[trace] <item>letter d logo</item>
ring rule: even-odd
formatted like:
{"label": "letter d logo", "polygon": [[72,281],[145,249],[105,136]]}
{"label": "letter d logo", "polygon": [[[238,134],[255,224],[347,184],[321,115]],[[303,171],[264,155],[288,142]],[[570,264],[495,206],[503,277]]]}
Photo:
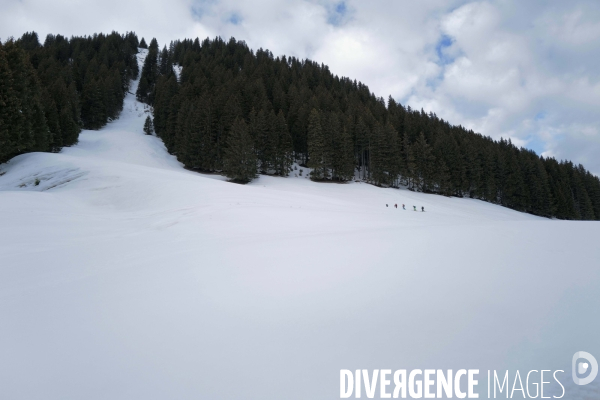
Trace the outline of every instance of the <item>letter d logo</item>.
{"label": "letter d logo", "polygon": [[[589,353],[583,351],[579,351],[574,354],[572,361],[572,377],[575,384],[580,385],[586,385],[592,382],[595,378],[598,372],[598,364],[596,359]],[[578,375],[582,375],[586,373],[591,365],[591,370],[588,376],[584,378],[579,378]],[[587,360],[587,362],[578,362],[578,360],[583,358]]]}

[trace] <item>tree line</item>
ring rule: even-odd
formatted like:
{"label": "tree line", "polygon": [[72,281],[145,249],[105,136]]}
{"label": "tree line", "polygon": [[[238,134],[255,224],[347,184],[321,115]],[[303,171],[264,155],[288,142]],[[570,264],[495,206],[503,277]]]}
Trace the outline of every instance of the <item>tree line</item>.
{"label": "tree line", "polygon": [[[427,113],[376,96],[362,83],[332,74],[325,65],[292,57],[274,57],[270,51],[261,49],[254,52],[242,41],[216,39],[174,41],[160,51],[155,41],[141,75],[149,83],[138,97],[154,106],[154,129],[166,146],[186,167],[203,171],[222,171],[235,181],[248,182],[259,173],[287,176],[294,160],[312,169],[311,179],[342,181],[359,179],[384,187],[406,186],[411,190],[444,195],[479,199],[537,215],[565,219],[600,220],[600,180],[581,165],[538,156],[533,151],[517,147],[508,140],[495,140],[441,119],[434,113]],[[173,68],[174,64],[183,68],[179,80]]]}
{"label": "tree line", "polygon": [[0,164],[19,154],[34,151],[56,151],[63,147],[76,144],[81,129],[99,129],[111,120],[117,118],[123,106],[123,100],[131,79],[137,78],[139,71],[137,60],[138,39],[135,33],[119,34],[115,32],[108,35],[96,33],[92,36],[67,38],[60,35],[47,35],[42,46],[36,32],[27,32],[19,40],[10,39],[0,45]]}
{"label": "tree line", "polygon": [[600,219],[600,180],[580,165],[539,156],[504,139],[498,141],[440,119],[435,113],[426,113],[376,96],[362,83],[332,74],[326,65],[293,57],[276,57],[268,50],[251,50],[243,41],[215,39],[174,41],[160,49],[155,38],[148,45],[133,33],[66,38],[49,34],[42,46],[35,33],[27,33],[21,38],[0,45],[0,163],[26,151],[53,151],[76,142],[81,128],[97,129],[118,116],[130,79],[138,75],[137,46],[148,49],[136,95],[138,99],[153,106],[154,120],[147,123],[146,133],[155,132],[186,167],[203,171],[221,171],[235,181],[248,182],[261,173],[287,176],[294,162],[312,168],[311,179],[342,181],[358,179],[383,187],[407,186],[410,190],[479,199],[537,215],[565,219]]}

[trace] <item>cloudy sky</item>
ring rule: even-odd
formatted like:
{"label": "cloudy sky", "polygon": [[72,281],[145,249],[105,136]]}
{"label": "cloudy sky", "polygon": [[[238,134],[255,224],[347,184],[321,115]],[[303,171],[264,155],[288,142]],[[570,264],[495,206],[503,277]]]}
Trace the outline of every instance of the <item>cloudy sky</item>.
{"label": "cloudy sky", "polygon": [[541,154],[582,163],[594,173],[600,174],[600,4],[597,0],[510,0],[490,1],[432,0],[426,1],[286,0],[112,0],[94,1],[72,0],[0,0],[0,40],[34,30],[42,37],[51,32],[67,35],[82,35],[100,32],[133,30],[147,39],[155,36],[161,45],[173,39],[191,37],[234,37],[245,41],[253,48],[268,48],[276,55],[292,55],[326,63],[334,73],[362,81],[378,96],[392,96],[404,105],[435,112],[438,116],[494,138],[506,137]]}

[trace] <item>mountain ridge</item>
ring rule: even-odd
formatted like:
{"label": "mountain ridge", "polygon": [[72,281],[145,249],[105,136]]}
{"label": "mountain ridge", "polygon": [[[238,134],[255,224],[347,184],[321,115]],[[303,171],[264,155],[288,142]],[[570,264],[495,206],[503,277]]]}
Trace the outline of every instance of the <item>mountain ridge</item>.
{"label": "mountain ridge", "polygon": [[[327,66],[308,60],[274,56],[267,50],[251,51],[243,41],[215,39],[175,41],[161,50],[154,38],[150,43],[148,56],[142,68],[132,61],[139,41],[135,33],[102,35],[70,39],[49,34],[42,46],[35,32],[0,46],[1,84],[8,89],[9,106],[0,117],[1,162],[27,151],[55,151],[76,142],[80,127],[96,129],[118,116],[131,78],[141,69],[140,85],[135,89],[138,99],[152,105],[154,119],[149,120],[169,151],[189,169],[223,173],[232,179],[244,182],[254,179],[257,173],[288,175],[294,162],[310,168],[312,179],[346,181],[355,179],[386,187],[407,187],[412,190],[449,196],[475,198],[544,217],[591,220],[600,220],[600,180],[580,165],[537,156],[533,151],[517,148],[508,140],[497,141],[439,119],[435,114],[412,110],[397,103],[390,97],[387,103],[370,92],[367,85],[331,74]],[[15,118],[11,109],[21,104],[32,104],[28,118]],[[15,72],[22,69],[28,78],[18,78]],[[21,80],[30,82],[22,88],[14,83]]]}

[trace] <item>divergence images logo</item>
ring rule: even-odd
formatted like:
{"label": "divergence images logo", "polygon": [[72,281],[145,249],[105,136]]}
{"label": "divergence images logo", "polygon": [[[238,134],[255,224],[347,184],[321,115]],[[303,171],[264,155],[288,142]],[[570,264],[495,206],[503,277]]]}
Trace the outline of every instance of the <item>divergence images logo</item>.
{"label": "divergence images logo", "polygon": [[[592,382],[595,378],[598,372],[598,364],[596,359],[589,353],[583,351],[579,351],[574,354],[572,361],[572,377],[575,384],[580,385],[586,385]],[[586,374],[589,369],[590,371],[587,377],[583,378],[578,377]],[[584,361],[580,359],[586,359]]]}

